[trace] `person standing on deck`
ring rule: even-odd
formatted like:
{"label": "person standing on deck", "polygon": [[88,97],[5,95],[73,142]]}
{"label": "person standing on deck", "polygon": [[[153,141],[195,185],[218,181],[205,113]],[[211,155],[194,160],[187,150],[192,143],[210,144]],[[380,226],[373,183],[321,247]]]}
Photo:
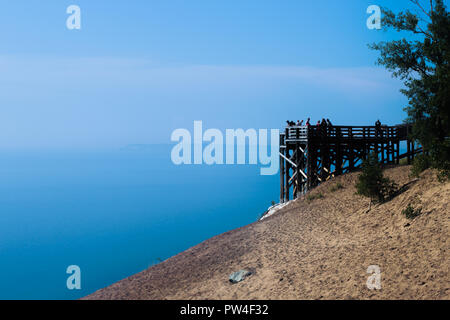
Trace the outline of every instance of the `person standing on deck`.
{"label": "person standing on deck", "polygon": [[332,133],[333,129],[333,127],[331,122],[327,117],[326,121],[327,125],[327,130],[329,135]]}
{"label": "person standing on deck", "polygon": [[325,119],[326,118],[323,118],[320,124],[320,134],[324,137],[326,137],[327,133],[327,123]]}
{"label": "person standing on deck", "polygon": [[375,125],[376,137],[382,136],[381,127],[381,123],[379,119],[375,122]]}

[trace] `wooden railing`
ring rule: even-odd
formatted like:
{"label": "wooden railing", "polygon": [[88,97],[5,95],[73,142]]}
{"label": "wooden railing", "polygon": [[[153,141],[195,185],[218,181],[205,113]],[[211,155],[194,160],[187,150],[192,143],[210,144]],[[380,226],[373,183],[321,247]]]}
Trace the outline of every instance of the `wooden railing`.
{"label": "wooden railing", "polygon": [[297,141],[306,142],[308,138],[308,127],[306,126],[290,126],[285,128],[285,141]]}
{"label": "wooden railing", "polygon": [[407,138],[408,128],[406,125],[399,125],[395,126],[383,126],[379,127],[371,126],[306,126],[292,126],[286,127],[284,135],[285,135],[285,141],[307,141],[310,139],[333,138],[340,139],[384,139],[382,138],[391,139],[398,139],[402,140]]}

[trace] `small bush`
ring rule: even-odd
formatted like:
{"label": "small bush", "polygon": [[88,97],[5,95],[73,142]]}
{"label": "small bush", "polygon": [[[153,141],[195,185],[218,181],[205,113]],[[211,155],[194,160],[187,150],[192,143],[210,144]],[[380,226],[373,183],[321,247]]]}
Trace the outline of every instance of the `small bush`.
{"label": "small bush", "polygon": [[272,207],[273,206],[277,205],[276,204],[276,203],[273,199],[271,202]]}
{"label": "small bush", "polygon": [[318,193],[316,194],[312,194],[307,196],[307,200],[310,201],[312,201],[316,199],[320,199],[324,198],[323,194],[322,193]]}
{"label": "small bush", "polygon": [[429,156],[422,154],[420,154],[415,157],[412,164],[411,171],[411,176],[415,177],[419,177],[419,174],[430,167],[431,165],[431,161]]}
{"label": "small bush", "polygon": [[444,158],[442,159],[435,155],[433,157],[429,155],[419,154],[414,158],[412,166],[410,175],[413,177],[419,177],[420,173],[424,171],[429,168],[437,169],[437,177],[439,182],[445,182],[450,180],[450,161]]}
{"label": "small bush", "polygon": [[437,176],[439,182],[443,183],[450,180],[450,170],[445,170],[439,170]]}
{"label": "small bush", "polygon": [[340,183],[338,183],[336,184],[330,188],[330,192],[335,192],[339,190],[344,188],[342,184]]}
{"label": "small bush", "polygon": [[445,182],[450,180],[450,138],[447,138],[445,151],[443,150],[435,156],[435,160],[433,162],[431,166],[437,169],[438,173],[437,177],[440,182]]}
{"label": "small bush", "polygon": [[402,209],[402,213],[406,218],[410,219],[413,219],[421,214],[421,209],[414,209],[414,207],[409,204],[407,208],[403,210]]}
{"label": "small bush", "polygon": [[390,198],[397,192],[398,186],[394,182],[387,178],[383,176],[381,165],[379,164],[377,154],[371,153],[367,159],[363,161],[362,168],[362,172],[359,176],[356,184],[357,194],[365,196],[370,197],[372,201],[383,202]]}
{"label": "small bush", "polygon": [[440,164],[433,166],[436,167],[438,171],[437,176],[439,182],[443,183],[450,180],[450,158],[446,159],[442,159]]}

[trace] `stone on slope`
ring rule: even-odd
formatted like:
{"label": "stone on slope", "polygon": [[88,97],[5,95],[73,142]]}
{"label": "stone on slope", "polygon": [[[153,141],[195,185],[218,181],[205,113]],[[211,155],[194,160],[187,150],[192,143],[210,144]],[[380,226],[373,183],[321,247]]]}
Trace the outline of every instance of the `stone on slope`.
{"label": "stone on slope", "polygon": [[237,283],[244,280],[247,277],[253,274],[251,273],[253,272],[246,270],[239,270],[241,271],[233,272],[229,277],[229,281],[232,283]]}

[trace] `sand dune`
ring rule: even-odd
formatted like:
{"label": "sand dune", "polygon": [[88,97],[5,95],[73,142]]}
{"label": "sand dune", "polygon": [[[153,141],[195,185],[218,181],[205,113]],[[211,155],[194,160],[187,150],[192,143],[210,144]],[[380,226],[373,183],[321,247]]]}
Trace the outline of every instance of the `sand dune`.
{"label": "sand dune", "polygon": [[[367,213],[368,199],[355,194],[354,184],[358,173],[344,175],[322,184],[310,193],[322,193],[324,198],[310,201],[304,197],[297,199],[267,219],[214,237],[159,264],[89,295],[86,299],[449,299],[449,215],[450,183],[440,184],[431,170],[424,172],[419,179],[410,179],[408,165],[385,170],[385,174],[395,180],[401,186],[406,184],[405,191],[387,203],[375,206]],[[381,290],[369,290],[365,284],[369,275],[366,271],[369,265],[378,265],[381,269]],[[251,269],[255,273],[240,283],[232,284],[228,281],[229,274],[240,269]],[[423,213],[412,221],[407,219],[400,213],[410,203],[421,208]],[[333,192],[329,191],[339,181],[345,188]]]}

